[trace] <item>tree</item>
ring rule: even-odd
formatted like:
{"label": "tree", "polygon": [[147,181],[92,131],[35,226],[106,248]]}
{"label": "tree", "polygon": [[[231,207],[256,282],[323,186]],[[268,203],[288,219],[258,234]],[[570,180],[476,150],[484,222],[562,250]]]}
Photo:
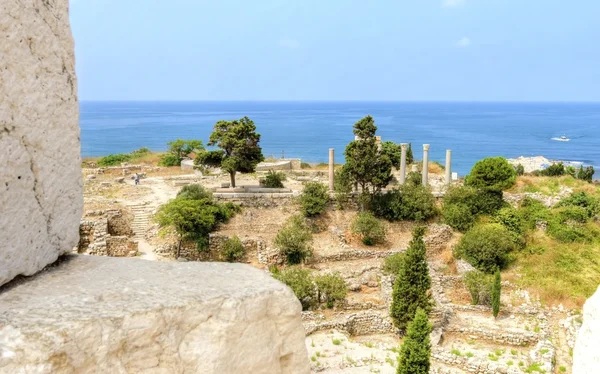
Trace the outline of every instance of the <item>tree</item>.
{"label": "tree", "polygon": [[204,150],[203,144],[201,140],[184,140],[178,138],[177,140],[171,141],[167,143],[168,147],[169,147],[167,153],[162,156],[159,162],[159,165],[164,166],[179,166],[184,157],[188,157],[191,153],[195,152],[199,152]]}
{"label": "tree", "polygon": [[371,212],[359,212],[358,214],[352,223],[351,229],[354,234],[360,235],[362,242],[366,245],[372,245],[385,242],[386,229],[383,223],[378,220]]}
{"label": "tree", "polygon": [[264,160],[261,147],[259,146],[260,134],[256,133],[256,127],[253,121],[246,116],[238,120],[228,121],[219,121],[214,125],[214,129],[209,139],[208,146],[218,146],[219,150],[208,151],[200,153],[195,160],[196,165],[200,165],[214,167],[218,167],[230,174],[231,186],[235,188],[235,176],[236,172],[247,173],[255,172],[256,165]]}
{"label": "tree", "polygon": [[430,335],[432,327],[428,320],[427,312],[420,308],[416,312],[413,320],[408,324],[407,333],[403,340],[399,355],[398,363],[397,374],[428,374],[430,367],[430,358],[431,350]]}
{"label": "tree", "polygon": [[498,316],[500,308],[501,285],[501,276],[500,271],[497,270],[494,275],[494,280],[491,293],[492,313],[495,318]]}
{"label": "tree", "polygon": [[508,162],[504,157],[491,157],[478,161],[473,167],[470,173],[465,179],[465,184],[473,187],[487,191],[500,192],[513,186],[516,182],[516,171]]}
{"label": "tree", "polygon": [[412,144],[410,143],[408,143],[406,159],[407,166],[413,163],[414,161],[413,153],[412,148]]}
{"label": "tree", "polygon": [[346,297],[348,289],[345,282],[339,273],[329,273],[315,276],[314,280],[317,290],[317,299],[319,303],[323,297],[326,301],[328,308],[332,308],[335,302],[342,300]]}
{"label": "tree", "polygon": [[300,264],[306,259],[312,256],[312,249],[311,245],[313,238],[310,229],[302,216],[297,215],[289,218],[282,229],[279,230],[274,240],[274,244],[279,248],[281,254],[285,257],[288,264]]}
{"label": "tree", "polygon": [[391,170],[392,168],[392,161],[384,152],[379,150],[376,140],[375,134],[377,129],[371,116],[367,116],[355,123],[353,131],[357,138],[346,146],[345,155],[346,161],[345,170],[353,184],[360,186],[362,194],[373,194],[378,192],[389,184],[392,178]]}
{"label": "tree", "polygon": [[592,182],[593,176],[595,172],[593,166],[588,166],[584,169],[581,165],[577,173],[577,179],[578,179],[584,180],[590,183]]}
{"label": "tree", "polygon": [[420,308],[427,313],[431,312],[432,306],[431,297],[429,291],[431,283],[426,256],[426,249],[423,237],[425,231],[425,227],[416,227],[413,232],[413,237],[405,254],[395,281],[393,287],[391,311],[391,316],[396,327],[402,330],[406,329],[407,325],[413,318],[417,309]]}
{"label": "tree", "polygon": [[302,212],[305,217],[313,217],[319,215],[324,212],[329,200],[329,195],[327,186],[319,182],[307,182],[300,197],[301,208]]}
{"label": "tree", "polygon": [[455,256],[463,258],[478,270],[488,273],[493,273],[499,269],[503,269],[508,263],[509,257],[509,253],[518,248],[518,244],[516,241],[517,236],[502,225],[497,223],[490,223],[476,226],[463,235],[455,249]]}
{"label": "tree", "polygon": [[290,287],[301,303],[303,310],[308,310],[315,300],[316,292],[315,286],[313,282],[313,278],[309,270],[296,267],[291,267],[280,272],[273,273],[273,277]]}
{"label": "tree", "polygon": [[381,149],[382,153],[388,156],[388,157],[392,163],[392,166],[396,168],[396,169],[400,169],[401,163],[401,146],[391,141],[386,141],[381,143],[382,148]]}

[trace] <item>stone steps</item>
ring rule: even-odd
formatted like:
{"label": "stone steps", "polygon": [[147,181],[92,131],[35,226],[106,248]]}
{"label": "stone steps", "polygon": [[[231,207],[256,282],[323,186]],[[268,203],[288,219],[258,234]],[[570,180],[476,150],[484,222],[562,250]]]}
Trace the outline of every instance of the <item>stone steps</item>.
{"label": "stone steps", "polygon": [[130,205],[129,208],[132,212],[134,214],[134,218],[132,222],[131,227],[133,231],[135,239],[143,239],[146,231],[149,225],[152,216],[151,209],[153,208],[145,205]]}

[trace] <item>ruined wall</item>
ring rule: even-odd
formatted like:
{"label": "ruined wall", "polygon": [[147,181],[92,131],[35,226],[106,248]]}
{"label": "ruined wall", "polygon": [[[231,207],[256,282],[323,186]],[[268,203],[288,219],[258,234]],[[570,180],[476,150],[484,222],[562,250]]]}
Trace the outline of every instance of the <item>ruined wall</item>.
{"label": "ruined wall", "polygon": [[57,259],[60,254],[70,252],[78,242],[78,228],[82,210],[82,186],[80,170],[80,151],[73,41],[69,25],[68,0],[40,1],[3,0],[0,4],[0,159],[2,163],[0,167],[0,228],[0,285],[20,274],[32,275]]}

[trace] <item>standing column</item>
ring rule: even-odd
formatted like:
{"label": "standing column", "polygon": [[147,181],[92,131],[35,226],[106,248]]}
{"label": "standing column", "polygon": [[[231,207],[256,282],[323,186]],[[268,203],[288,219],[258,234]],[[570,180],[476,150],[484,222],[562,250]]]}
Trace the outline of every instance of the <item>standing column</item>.
{"label": "standing column", "polygon": [[445,179],[446,185],[450,185],[451,181],[451,165],[452,151],[447,149],[446,154],[445,173]]}
{"label": "standing column", "polygon": [[427,187],[428,181],[428,153],[430,145],[428,144],[423,144],[423,156],[422,177],[422,184]]}
{"label": "standing column", "polygon": [[334,190],[334,148],[330,148],[329,151],[329,190],[332,191]]}
{"label": "standing column", "polygon": [[407,147],[407,143],[401,143],[401,155],[400,176],[400,183],[401,185],[405,184],[406,170],[406,161]]}

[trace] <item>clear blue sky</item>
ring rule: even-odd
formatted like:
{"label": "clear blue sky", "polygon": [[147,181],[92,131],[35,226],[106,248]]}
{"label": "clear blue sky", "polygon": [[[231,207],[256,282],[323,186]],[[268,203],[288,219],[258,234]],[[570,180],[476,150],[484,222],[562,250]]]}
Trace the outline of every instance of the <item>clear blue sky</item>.
{"label": "clear blue sky", "polygon": [[524,101],[600,101],[600,0],[289,0],[71,0],[70,16],[76,44],[76,58],[80,100],[413,100]]}

